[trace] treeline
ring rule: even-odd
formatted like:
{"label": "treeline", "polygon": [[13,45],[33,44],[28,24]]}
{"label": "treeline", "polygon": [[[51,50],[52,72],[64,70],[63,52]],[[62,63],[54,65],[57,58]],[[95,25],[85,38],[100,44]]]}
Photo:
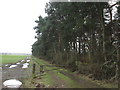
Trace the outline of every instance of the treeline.
{"label": "treeline", "polygon": [[119,73],[120,53],[120,2],[116,2],[115,4],[111,5],[107,2],[96,2],[98,3],[92,2],[91,3],[85,2],[71,2],[67,3],[63,2],[51,2],[46,4],[45,12],[46,12],[48,16],[44,17],[39,16],[38,20],[34,21],[38,24],[34,28],[36,32],[37,35],[34,37],[38,39],[37,40],[32,46],[32,55],[41,58],[43,58],[53,63],[61,65],[69,65],[69,68],[73,71],[78,71],[79,73],[90,74],[94,75],[97,79],[105,79],[118,78]]}

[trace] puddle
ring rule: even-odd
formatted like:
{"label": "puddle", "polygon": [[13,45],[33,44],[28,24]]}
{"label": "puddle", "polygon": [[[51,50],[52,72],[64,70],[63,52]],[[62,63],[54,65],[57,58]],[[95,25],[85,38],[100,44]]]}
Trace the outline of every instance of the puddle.
{"label": "puddle", "polygon": [[28,68],[29,63],[24,63],[22,68]]}
{"label": "puddle", "polygon": [[27,62],[30,62],[30,60],[27,60]]}
{"label": "puddle", "polygon": [[29,57],[26,57],[26,59],[29,59]]}
{"label": "puddle", "polygon": [[18,63],[20,62],[16,63],[17,65],[21,63]]}
{"label": "puddle", "polygon": [[22,65],[29,65],[29,63],[25,63]]}
{"label": "puddle", "polygon": [[21,62],[24,62],[26,60],[21,60]]}
{"label": "puddle", "polygon": [[8,65],[9,64],[4,65],[7,67]]}
{"label": "puddle", "polygon": [[8,68],[12,68],[17,67],[17,65],[12,65]]}
{"label": "puddle", "polygon": [[23,65],[22,69],[23,68],[28,68],[28,65]]}
{"label": "puddle", "polygon": [[18,80],[14,79],[9,79],[11,80],[7,80],[3,82],[3,84],[5,87],[12,88],[19,88],[22,84],[23,83]]}

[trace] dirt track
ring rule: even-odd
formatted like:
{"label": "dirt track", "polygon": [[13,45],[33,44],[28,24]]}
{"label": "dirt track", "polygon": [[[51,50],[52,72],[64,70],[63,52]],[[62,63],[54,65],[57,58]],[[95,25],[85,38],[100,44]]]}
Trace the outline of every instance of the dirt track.
{"label": "dirt track", "polygon": [[86,80],[77,76],[78,75],[68,73],[63,71],[61,71],[59,72],[65,75],[73,80],[74,80],[83,88],[104,88],[102,87],[101,86]]}
{"label": "dirt track", "polygon": [[77,84],[75,86],[70,84],[68,83],[70,82],[65,81],[67,80],[62,79],[56,75],[57,74],[53,72],[55,71],[51,71],[48,73],[52,76],[53,80],[55,83],[53,87],[54,88],[74,88],[72,87],[79,88],[104,88],[99,85],[95,83],[93,83],[82,78],[77,76],[78,75],[73,74],[60,70],[59,71],[59,72],[67,77],[75,83]]}
{"label": "dirt track", "polygon": [[[91,82],[90,81],[78,76],[77,74],[76,76],[76,74],[64,71],[64,69],[58,69],[55,70],[54,68],[50,68],[50,67],[44,64],[46,67],[44,67],[44,72],[45,70],[47,74],[52,78],[52,82],[54,82],[53,85],[49,86],[51,88],[103,88],[103,87],[95,83]],[[38,78],[37,81],[41,82],[41,78],[40,81]],[[62,74],[62,76],[57,74],[60,74],[58,73]],[[34,82],[37,83],[39,82]],[[56,68],[58,68],[57,66]],[[56,71],[57,70],[57,73]],[[68,79],[65,79],[66,78]]]}

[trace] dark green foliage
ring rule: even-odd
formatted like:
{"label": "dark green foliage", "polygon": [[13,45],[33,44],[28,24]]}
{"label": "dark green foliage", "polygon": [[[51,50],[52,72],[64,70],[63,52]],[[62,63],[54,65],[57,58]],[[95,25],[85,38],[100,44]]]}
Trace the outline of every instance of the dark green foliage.
{"label": "dark green foliage", "polygon": [[[48,15],[47,17],[43,18],[40,16],[38,20],[35,21],[38,25],[33,28],[36,30],[37,36],[36,35],[37,40],[32,46],[32,54],[37,57],[42,58],[44,58],[52,63],[70,66],[72,71],[76,71],[76,70],[83,73],[82,68],[81,70],[82,66],[84,70],[85,73],[92,73],[97,78],[104,78],[108,79],[114,76],[117,72],[116,68],[118,64],[113,64],[118,62],[119,53],[119,45],[118,41],[120,40],[119,37],[119,29],[120,31],[119,22],[119,3],[117,3],[118,7],[116,8],[118,8],[115,15],[114,14],[114,19],[111,17],[112,13],[112,7],[114,6],[110,6],[107,2],[100,2],[96,3],[94,2],[90,3],[86,2],[82,3],[82,2],[77,3],[75,2],[66,3],[60,2],[52,2],[46,4],[46,8],[45,10]],[[106,65],[101,69],[102,64],[113,59],[114,62],[111,62],[111,65],[106,66]],[[100,64],[100,67],[96,67],[92,66],[93,64]],[[89,69],[86,67],[89,66],[90,64],[91,66]],[[86,66],[83,65],[86,64],[88,65]],[[84,67],[85,67],[87,68],[86,70]]]}

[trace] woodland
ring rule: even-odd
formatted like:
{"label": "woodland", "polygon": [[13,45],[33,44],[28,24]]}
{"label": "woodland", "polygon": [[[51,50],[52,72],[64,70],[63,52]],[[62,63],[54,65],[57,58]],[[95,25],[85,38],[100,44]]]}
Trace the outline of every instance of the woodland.
{"label": "woodland", "polygon": [[117,2],[113,4],[112,5],[107,2],[68,2],[70,3],[62,2],[50,2],[46,4],[45,11],[48,15],[45,17],[40,16],[39,15],[38,20],[35,21],[37,25],[34,28],[36,34],[35,39],[36,37],[36,41],[32,46],[32,55],[36,57],[41,58],[53,64],[66,66],[63,68],[67,68],[73,72],[82,73],[80,74],[90,75],[90,77],[93,77],[98,80],[119,80],[120,74],[120,69],[119,71],[120,63],[120,2]]}

